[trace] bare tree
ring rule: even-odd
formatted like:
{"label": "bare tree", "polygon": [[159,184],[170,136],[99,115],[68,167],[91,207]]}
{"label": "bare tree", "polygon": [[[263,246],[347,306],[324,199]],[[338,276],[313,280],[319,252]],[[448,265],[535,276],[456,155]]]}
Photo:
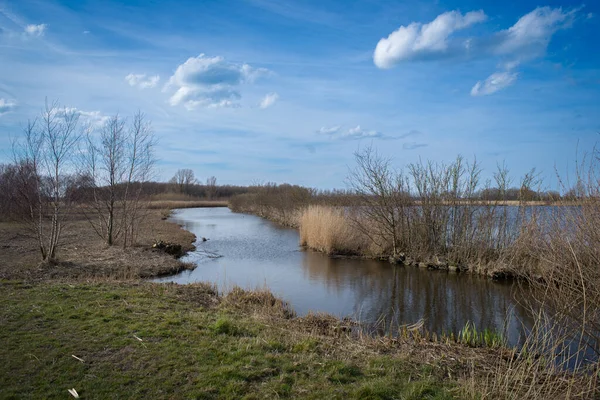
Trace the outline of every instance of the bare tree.
{"label": "bare tree", "polygon": [[74,156],[81,134],[77,132],[78,115],[74,110],[60,107],[56,101],[49,105],[47,101],[39,119],[29,121],[24,131],[24,138],[20,141],[14,143],[13,150],[14,160],[17,167],[18,191],[21,201],[27,204],[28,210],[27,218],[34,229],[38,242],[42,260],[48,262],[54,261],[68,210],[65,194],[68,181],[68,170],[73,167]]}
{"label": "bare tree", "polygon": [[85,174],[93,179],[93,218],[88,218],[96,233],[109,245],[113,245],[117,239],[122,239],[123,246],[131,245],[135,241],[136,229],[141,217],[141,197],[143,184],[149,180],[155,163],[154,148],[156,143],[149,124],[142,113],[138,112],[133,117],[128,128],[125,120],[118,115],[111,117],[100,130],[97,140],[90,131],[87,136],[87,147],[83,157]]}
{"label": "bare tree", "polygon": [[206,179],[206,195],[208,199],[212,199],[215,197],[216,193],[217,185],[217,181],[216,177],[212,176]]}
{"label": "bare tree", "polygon": [[380,156],[372,147],[368,147],[363,150],[355,152],[356,168],[350,171],[348,178],[348,183],[351,189],[360,197],[362,207],[358,208],[359,212],[353,216],[353,220],[359,230],[369,237],[372,242],[382,249],[391,245],[393,258],[398,255],[402,246],[399,234],[410,230],[408,226],[401,228],[403,224],[410,223],[409,218],[402,218],[406,215],[405,208],[410,205],[410,197],[408,191],[408,182],[401,171],[395,171],[391,165],[391,160]]}
{"label": "bare tree", "polygon": [[170,181],[171,183],[175,184],[178,188],[179,192],[183,194],[190,194],[190,190],[191,186],[197,183],[194,173],[191,169],[179,169],[174,176]]}

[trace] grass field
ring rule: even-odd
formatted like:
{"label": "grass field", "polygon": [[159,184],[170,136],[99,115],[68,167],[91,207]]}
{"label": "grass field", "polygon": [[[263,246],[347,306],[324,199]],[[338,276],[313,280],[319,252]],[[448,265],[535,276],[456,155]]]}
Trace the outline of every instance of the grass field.
{"label": "grass field", "polygon": [[219,298],[208,285],[185,286],[149,284],[38,284],[33,286],[16,282],[2,282],[0,286],[0,360],[0,398],[69,398],[68,389],[75,389],[82,399],[126,398],[130,399],[167,398],[310,398],[445,399],[456,398],[457,378],[465,367],[458,361],[452,361],[452,354],[429,361],[427,355],[444,349],[414,348],[410,353],[400,347],[362,344],[339,335],[319,335],[314,332],[314,319],[291,318],[285,306],[264,293],[237,291],[225,298]]}

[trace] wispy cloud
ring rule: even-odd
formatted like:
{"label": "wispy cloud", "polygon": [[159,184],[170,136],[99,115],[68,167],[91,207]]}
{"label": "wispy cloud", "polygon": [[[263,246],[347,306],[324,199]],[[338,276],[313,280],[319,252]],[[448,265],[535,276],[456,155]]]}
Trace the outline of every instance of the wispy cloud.
{"label": "wispy cloud", "polygon": [[309,7],[306,3],[294,2],[284,2],[276,0],[248,0],[246,1],[254,6],[288,19],[301,21],[306,23],[310,23],[331,26],[336,26],[340,24],[340,15],[336,13],[327,11],[320,7]]}
{"label": "wispy cloud", "polygon": [[25,26],[24,30],[27,35],[31,36],[35,36],[39,37],[44,35],[47,28],[47,24],[42,24],[36,25],[34,24],[30,24]]}
{"label": "wispy cloud", "polygon": [[239,64],[225,61],[222,56],[211,57],[201,54],[197,57],[191,57],[184,63],[178,66],[173,76],[171,76],[164,90],[169,91],[175,88],[175,93],[171,95],[169,102],[173,107],[182,104],[190,110],[199,106],[206,107],[237,107],[241,98],[240,89],[241,84],[254,82],[258,77],[268,74],[268,70],[261,68],[254,68],[247,64]]}
{"label": "wispy cloud", "polygon": [[262,100],[259,106],[261,109],[265,109],[270,107],[271,106],[279,99],[279,95],[278,94],[273,92],[274,93],[268,93]]}
{"label": "wispy cloud", "polygon": [[385,137],[382,133],[375,130],[364,129],[359,125],[348,129],[344,129],[340,126],[322,127],[316,132],[320,134],[328,136],[333,139],[346,140],[356,140],[368,138],[375,139]]}
{"label": "wispy cloud", "polygon": [[513,26],[508,29],[498,33],[492,46],[492,50],[496,53],[501,54],[505,54],[519,58],[530,58],[539,56],[544,54],[553,35],[559,30],[567,28],[571,26],[575,14],[579,9],[572,10],[565,13],[561,8],[539,7],[520,18]]}
{"label": "wispy cloud", "polygon": [[341,130],[341,126],[333,126],[331,127],[322,127],[316,132],[323,135],[333,135],[337,133]]}
{"label": "wispy cloud", "polygon": [[383,137],[382,133],[374,130],[370,130],[364,129],[359,125],[355,127],[351,128],[342,135],[343,138],[352,139],[375,138],[379,138]]}
{"label": "wispy cloud", "polygon": [[0,98],[0,115],[2,115],[11,111],[15,108],[17,104],[15,101],[2,98]]}
{"label": "wispy cloud", "polygon": [[59,114],[74,114],[78,115],[80,122],[85,125],[90,125],[93,127],[99,127],[103,125],[108,121],[110,117],[104,114],[99,111],[88,111],[82,110],[72,107],[66,107],[63,109],[59,110]]}
{"label": "wispy cloud", "polygon": [[502,72],[498,72],[494,73],[488,77],[485,81],[479,81],[475,84],[471,90],[471,95],[474,96],[490,95],[509,86],[513,84],[517,79],[518,74],[513,72],[507,71]]}
{"label": "wispy cloud", "polygon": [[402,139],[414,136],[422,135],[422,132],[414,129],[412,130],[411,130],[406,133],[399,135],[394,136],[394,138],[398,139]]}
{"label": "wispy cloud", "polygon": [[425,147],[429,146],[425,143],[411,142],[406,142],[408,143],[404,143],[402,147],[405,150],[413,150],[419,148]]}
{"label": "wispy cloud", "polygon": [[317,134],[330,137],[331,139],[348,140],[370,139],[393,140],[404,139],[412,136],[421,135],[422,133],[417,130],[411,130],[407,133],[396,135],[387,135],[375,130],[363,129],[360,125],[346,129],[339,125],[328,127],[324,126],[317,130]]}
{"label": "wispy cloud", "polygon": [[157,85],[160,80],[160,75],[148,76],[145,74],[130,74],[125,77],[125,79],[131,87],[137,87],[141,89],[153,88]]}

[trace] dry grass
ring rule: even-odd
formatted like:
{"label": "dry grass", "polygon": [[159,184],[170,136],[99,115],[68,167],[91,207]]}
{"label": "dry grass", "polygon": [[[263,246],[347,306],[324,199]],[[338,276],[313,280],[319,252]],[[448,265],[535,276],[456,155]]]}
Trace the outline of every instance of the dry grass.
{"label": "dry grass", "polygon": [[309,206],[300,214],[300,245],[329,254],[361,254],[361,244],[364,240],[356,229],[353,229],[349,220],[345,214],[343,208],[338,208],[322,206]]}
{"label": "dry grass", "polygon": [[539,312],[529,335],[519,349],[503,350],[493,365],[471,366],[470,378],[465,381],[463,386],[465,397],[472,399],[544,399],[596,399],[600,392],[599,380],[600,363],[579,364],[581,353],[569,351],[565,344],[570,339],[561,322],[549,317],[545,312]]}
{"label": "dry grass", "polygon": [[212,200],[153,200],[147,203],[147,208],[152,209],[157,209],[166,210],[182,208],[195,208],[218,207],[228,207],[228,201]]}
{"label": "dry grass", "polygon": [[193,266],[185,264],[169,255],[152,250],[152,244],[159,240],[181,244],[184,251],[194,250],[195,235],[183,229],[176,224],[165,219],[165,214],[159,210],[148,210],[146,217],[142,220],[138,232],[136,246],[125,249],[119,244],[107,248],[99,236],[95,233],[82,213],[73,214],[64,228],[64,233],[58,251],[58,263],[50,265],[41,264],[35,238],[30,232],[27,224],[15,222],[0,222],[0,279],[34,280],[79,279],[100,279],[123,280],[171,274]]}

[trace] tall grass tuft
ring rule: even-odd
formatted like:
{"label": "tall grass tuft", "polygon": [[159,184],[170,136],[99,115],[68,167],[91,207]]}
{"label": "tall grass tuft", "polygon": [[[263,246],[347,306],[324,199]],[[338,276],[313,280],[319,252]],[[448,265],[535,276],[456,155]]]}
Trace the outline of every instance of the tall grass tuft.
{"label": "tall grass tuft", "polygon": [[300,239],[301,245],[312,249],[330,254],[361,254],[362,250],[361,245],[365,239],[360,237],[360,233],[353,229],[343,208],[338,208],[314,205],[304,209],[300,215]]}

